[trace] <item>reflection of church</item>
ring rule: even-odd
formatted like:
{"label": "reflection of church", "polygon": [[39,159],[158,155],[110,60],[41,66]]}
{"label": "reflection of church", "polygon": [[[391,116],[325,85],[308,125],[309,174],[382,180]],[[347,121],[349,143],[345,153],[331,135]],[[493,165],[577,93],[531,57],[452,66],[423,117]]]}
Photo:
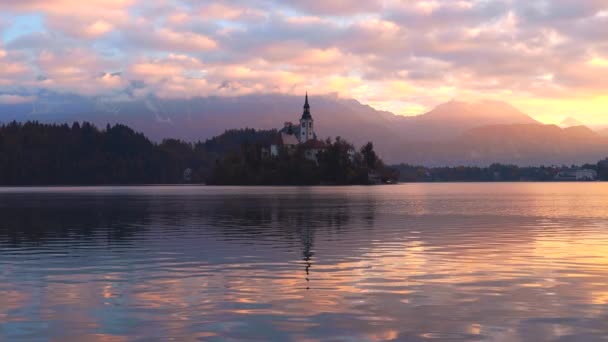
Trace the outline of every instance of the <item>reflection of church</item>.
{"label": "reflection of church", "polygon": [[326,148],[326,144],[322,141],[318,140],[315,132],[314,121],[311,114],[308,98],[308,94],[306,94],[303,113],[300,119],[299,124],[295,124],[291,122],[285,122],[283,127],[278,133],[277,139],[270,147],[270,155],[277,158],[281,152],[287,153],[291,153],[298,148],[303,148],[306,158],[315,161],[317,160],[317,154]]}
{"label": "reflection of church", "polygon": [[303,245],[302,259],[305,264],[305,272],[306,274],[305,279],[307,283],[306,290],[310,289],[310,271],[312,264],[312,258],[314,255],[313,248],[314,236],[315,232],[313,228],[308,227],[303,229],[303,230],[300,234],[301,241]]}

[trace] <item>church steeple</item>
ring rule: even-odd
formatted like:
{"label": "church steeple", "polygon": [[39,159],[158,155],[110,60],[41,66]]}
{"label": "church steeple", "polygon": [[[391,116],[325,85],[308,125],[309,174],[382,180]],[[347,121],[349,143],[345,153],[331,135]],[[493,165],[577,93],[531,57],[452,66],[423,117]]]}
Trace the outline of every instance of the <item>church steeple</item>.
{"label": "church steeple", "polygon": [[314,121],[311,115],[310,111],[310,107],[308,99],[308,94],[306,93],[304,109],[302,116],[300,120],[300,126],[299,141],[302,143],[315,139],[314,126]]}
{"label": "church steeple", "polygon": [[305,102],[303,109],[304,107],[304,110],[302,115],[302,119],[312,119],[310,112],[310,106],[308,100],[308,95],[306,91]]}

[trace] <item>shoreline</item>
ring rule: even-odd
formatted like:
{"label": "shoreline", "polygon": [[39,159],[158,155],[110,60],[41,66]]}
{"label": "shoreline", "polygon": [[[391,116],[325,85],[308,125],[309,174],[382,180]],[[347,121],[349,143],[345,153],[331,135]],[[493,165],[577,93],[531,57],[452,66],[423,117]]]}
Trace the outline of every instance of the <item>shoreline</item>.
{"label": "shoreline", "polygon": [[291,187],[348,187],[366,187],[393,186],[413,184],[481,184],[512,183],[516,184],[521,183],[589,183],[604,183],[605,181],[598,180],[590,181],[569,181],[555,180],[549,181],[528,180],[524,181],[443,181],[421,182],[401,182],[389,184],[349,184],[345,185],[333,184],[298,185],[294,184],[283,184],[279,185],[265,184],[258,184],[254,185],[248,184],[229,184],[223,185],[198,183],[190,184],[174,183],[152,184],[58,184],[36,185],[0,185],[0,189],[41,188],[102,188],[106,187],[117,188],[129,188],[136,187],[140,188],[153,187],[212,187],[220,188],[237,187],[257,188],[266,187],[278,187],[282,188]]}

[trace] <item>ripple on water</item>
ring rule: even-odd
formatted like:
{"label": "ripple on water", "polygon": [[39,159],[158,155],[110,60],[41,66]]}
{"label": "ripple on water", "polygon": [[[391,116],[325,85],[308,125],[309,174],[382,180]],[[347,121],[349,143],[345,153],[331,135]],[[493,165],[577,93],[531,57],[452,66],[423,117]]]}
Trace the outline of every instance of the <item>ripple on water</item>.
{"label": "ripple on water", "polygon": [[602,183],[586,184],[416,184],[387,187],[250,188],[166,187],[0,189],[0,327],[0,340],[141,340],[172,337],[181,340],[255,339],[260,340],[538,340],[561,339],[593,340],[608,337],[608,211],[608,186]]}

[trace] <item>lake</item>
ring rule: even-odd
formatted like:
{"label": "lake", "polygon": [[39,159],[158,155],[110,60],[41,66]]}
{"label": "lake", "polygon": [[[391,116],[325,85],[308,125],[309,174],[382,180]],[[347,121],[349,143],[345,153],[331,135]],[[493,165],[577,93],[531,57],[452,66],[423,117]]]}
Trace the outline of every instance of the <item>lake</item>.
{"label": "lake", "polygon": [[0,341],[136,341],[152,340],[203,341],[246,340],[277,341],[488,340],[492,341],[595,340],[608,338],[608,183],[462,183],[454,184],[410,184],[370,187],[138,187],[0,188]]}

